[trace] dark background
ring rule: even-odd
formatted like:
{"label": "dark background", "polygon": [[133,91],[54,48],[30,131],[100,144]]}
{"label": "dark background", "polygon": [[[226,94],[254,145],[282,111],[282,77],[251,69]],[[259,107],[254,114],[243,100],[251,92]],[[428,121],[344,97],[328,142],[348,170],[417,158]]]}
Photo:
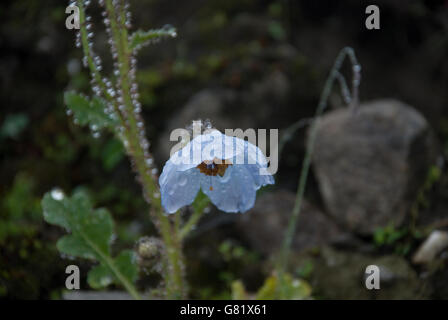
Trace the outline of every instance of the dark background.
{"label": "dark background", "polygon": [[[395,98],[416,108],[429,122],[440,146],[440,155],[444,155],[448,139],[448,1],[433,1],[360,1],[354,0],[284,1],[226,0],[203,1],[141,0],[131,2],[134,28],[148,29],[170,24],[178,29],[178,37],[143,49],[139,55],[139,84],[147,133],[160,170],[166,160],[170,144],[165,138],[172,128],[189,126],[192,119],[209,117],[218,128],[286,128],[299,119],[313,115],[326,77],[337,54],[345,46],[353,46],[362,66],[361,101],[383,98]],[[0,13],[0,297],[15,299],[60,298],[65,279],[64,268],[70,262],[56,252],[55,243],[62,231],[43,222],[40,205],[42,195],[56,186],[68,193],[80,186],[89,188],[97,206],[108,206],[117,222],[118,247],[131,247],[141,236],[154,233],[141,192],[119,143],[106,134],[94,139],[88,129],[76,126],[66,114],[62,93],[69,88],[89,93],[88,73],[81,65],[82,52],[74,46],[74,33],[65,28],[65,1],[16,0],[1,2]],[[234,217],[213,211],[185,244],[193,298],[227,298],[231,280],[243,279],[249,290],[256,290],[269,272],[269,255],[258,251],[235,225]],[[276,188],[295,193],[304,151],[304,131],[299,131],[288,144],[281,158]],[[446,172],[442,169],[442,179],[428,190],[429,211],[435,202],[439,211],[446,211]],[[96,49],[110,63],[99,10],[92,9],[92,14],[96,23]],[[377,4],[381,11],[381,30],[365,29],[365,6]],[[323,207],[315,178],[311,175],[306,197],[318,208]],[[309,280],[317,291],[316,297],[352,298],[351,293],[341,290],[339,297],[325,289],[325,285]],[[411,298],[447,298],[447,292],[433,287],[433,280],[429,278],[430,293]],[[384,245],[374,251],[377,256],[396,254],[393,246]],[[336,90],[330,99],[330,108],[340,107],[342,103]],[[406,288],[401,287],[393,298],[401,298]],[[373,237],[361,237],[360,242],[373,243]],[[149,275],[140,285],[144,287],[153,281]],[[76,261],[84,270],[88,270],[88,262]],[[410,253],[399,254],[407,264]],[[197,103],[197,94],[202,94],[205,102]],[[215,108],[213,102],[217,99],[225,104]],[[412,240],[410,246],[415,249],[420,240]],[[448,283],[446,271],[441,279]],[[418,268],[408,267],[418,273]]]}

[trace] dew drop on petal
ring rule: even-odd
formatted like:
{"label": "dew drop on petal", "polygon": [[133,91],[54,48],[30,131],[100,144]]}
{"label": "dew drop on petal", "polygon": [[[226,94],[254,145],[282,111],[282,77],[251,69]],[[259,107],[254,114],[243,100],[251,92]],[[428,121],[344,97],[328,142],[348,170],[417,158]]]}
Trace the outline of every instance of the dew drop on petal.
{"label": "dew drop on petal", "polygon": [[179,179],[178,184],[180,186],[185,186],[187,183],[187,177],[183,176]]}

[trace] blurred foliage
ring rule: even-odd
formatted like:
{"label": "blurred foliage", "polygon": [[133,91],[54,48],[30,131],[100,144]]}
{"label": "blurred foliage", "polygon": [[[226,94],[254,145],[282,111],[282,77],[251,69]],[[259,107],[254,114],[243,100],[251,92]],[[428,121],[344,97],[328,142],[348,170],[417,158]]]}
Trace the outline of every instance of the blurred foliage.
{"label": "blurred foliage", "polygon": [[222,259],[228,264],[234,266],[226,270],[220,271],[219,278],[227,284],[231,283],[238,278],[238,274],[240,269],[256,263],[260,258],[258,254],[240,245],[231,240],[226,240],[221,243],[218,250],[221,255]]}
{"label": "blurred foliage", "polygon": [[[39,196],[35,192],[37,186],[34,179],[27,172],[19,172],[15,177],[12,185],[6,193],[0,197],[0,284],[0,297],[27,299],[34,299],[41,296],[43,287],[49,285],[55,280],[52,276],[54,268],[60,264],[56,261],[60,258],[55,251],[53,245],[42,236],[42,216]],[[50,294],[57,295],[56,290]]]}
{"label": "blurred foliage", "polygon": [[5,138],[17,139],[21,132],[28,126],[29,120],[28,115],[21,113],[19,114],[8,114],[3,124],[0,128],[0,141]]}
{"label": "blurred foliage", "polygon": [[376,245],[381,246],[388,246],[396,244],[399,240],[403,239],[408,233],[408,229],[406,228],[399,228],[397,229],[393,224],[389,224],[389,225],[383,228],[379,228],[375,231],[374,236],[374,241]]}
{"label": "blurred foliage", "polygon": [[15,178],[14,182],[11,188],[3,198],[2,203],[2,209],[0,215],[0,245],[5,245],[5,242],[8,237],[20,236],[27,237],[35,235],[39,227],[39,221],[41,218],[40,199],[34,195],[35,183],[33,179],[26,173],[19,173]]}
{"label": "blurred foliage", "polygon": [[312,260],[304,260],[306,261],[302,261],[301,265],[297,268],[295,273],[296,273],[298,277],[303,279],[307,279],[312,275],[314,267]]}
{"label": "blurred foliage", "polygon": [[294,278],[289,274],[283,274],[284,292],[280,292],[279,287],[279,277],[275,274],[268,277],[260,289],[253,295],[249,294],[246,290],[242,282],[238,280],[232,283],[232,298],[235,300],[246,300],[251,298],[257,300],[273,300],[277,299],[284,300],[298,300],[309,299],[311,296],[311,286],[305,281],[300,279]]}
{"label": "blurred foliage", "polygon": [[399,255],[406,256],[410,253],[412,248],[416,246],[417,240],[422,239],[422,234],[417,230],[412,230],[408,227],[403,227],[397,228],[392,223],[387,226],[382,228],[377,228],[374,233],[373,237],[375,245],[379,248],[388,249],[392,249],[395,254]]}

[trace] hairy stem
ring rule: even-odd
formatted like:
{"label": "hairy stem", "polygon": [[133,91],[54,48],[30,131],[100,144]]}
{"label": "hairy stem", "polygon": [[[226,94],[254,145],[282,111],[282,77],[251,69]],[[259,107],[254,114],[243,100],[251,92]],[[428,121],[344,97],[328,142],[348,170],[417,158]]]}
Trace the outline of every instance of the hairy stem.
{"label": "hairy stem", "polygon": [[116,53],[116,67],[118,68],[117,87],[119,94],[116,99],[124,131],[121,136],[132,163],[142,185],[145,198],[151,205],[152,218],[162,237],[166,249],[164,275],[166,287],[166,296],[171,299],[184,298],[186,293],[186,288],[183,275],[183,261],[181,241],[167,216],[163,212],[160,200],[160,195],[157,183],[157,178],[148,165],[148,160],[151,160],[147,149],[149,144],[145,142],[143,121],[140,117],[135,104],[136,98],[132,97],[132,87],[134,86],[135,76],[131,60],[133,56],[128,43],[128,33],[125,25],[125,9],[122,4],[120,12],[116,11],[112,1],[106,0],[105,7],[110,26],[110,34]]}
{"label": "hairy stem", "polygon": [[[121,116],[118,111],[116,102],[108,92],[106,83],[102,79],[100,71],[94,61],[94,55],[89,45],[88,34],[86,26],[86,17],[84,3],[82,0],[78,0],[77,4],[80,11],[80,39],[87,65],[90,70],[92,78],[99,86],[101,94],[105,97],[106,101],[112,104],[117,114]],[[109,266],[112,271],[119,280],[135,300],[140,300],[141,298],[137,290],[132,283],[127,280],[116,267],[112,260],[97,248],[82,232],[83,237],[94,249],[99,255],[105,264]],[[120,120],[124,122],[122,118]]]}

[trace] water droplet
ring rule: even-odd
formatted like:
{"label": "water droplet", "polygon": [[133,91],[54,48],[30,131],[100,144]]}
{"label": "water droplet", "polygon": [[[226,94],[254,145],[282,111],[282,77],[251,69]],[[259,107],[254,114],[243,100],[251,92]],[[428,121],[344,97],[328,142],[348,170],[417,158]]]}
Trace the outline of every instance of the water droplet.
{"label": "water droplet", "polygon": [[183,176],[179,179],[178,184],[180,186],[185,186],[187,183],[187,177],[185,176]]}
{"label": "water droplet", "polygon": [[62,190],[58,188],[56,188],[51,191],[51,197],[55,200],[60,201],[64,198],[64,194]]}
{"label": "water droplet", "polygon": [[107,93],[112,97],[116,96],[115,95],[115,90],[114,90],[111,88],[107,90]]}
{"label": "water droplet", "polygon": [[103,276],[105,277],[101,277],[100,282],[101,286],[106,286],[112,282],[112,278],[109,276]]}
{"label": "water droplet", "polygon": [[151,158],[146,159],[145,161],[147,165],[148,166],[152,166],[153,162],[153,159]]}

